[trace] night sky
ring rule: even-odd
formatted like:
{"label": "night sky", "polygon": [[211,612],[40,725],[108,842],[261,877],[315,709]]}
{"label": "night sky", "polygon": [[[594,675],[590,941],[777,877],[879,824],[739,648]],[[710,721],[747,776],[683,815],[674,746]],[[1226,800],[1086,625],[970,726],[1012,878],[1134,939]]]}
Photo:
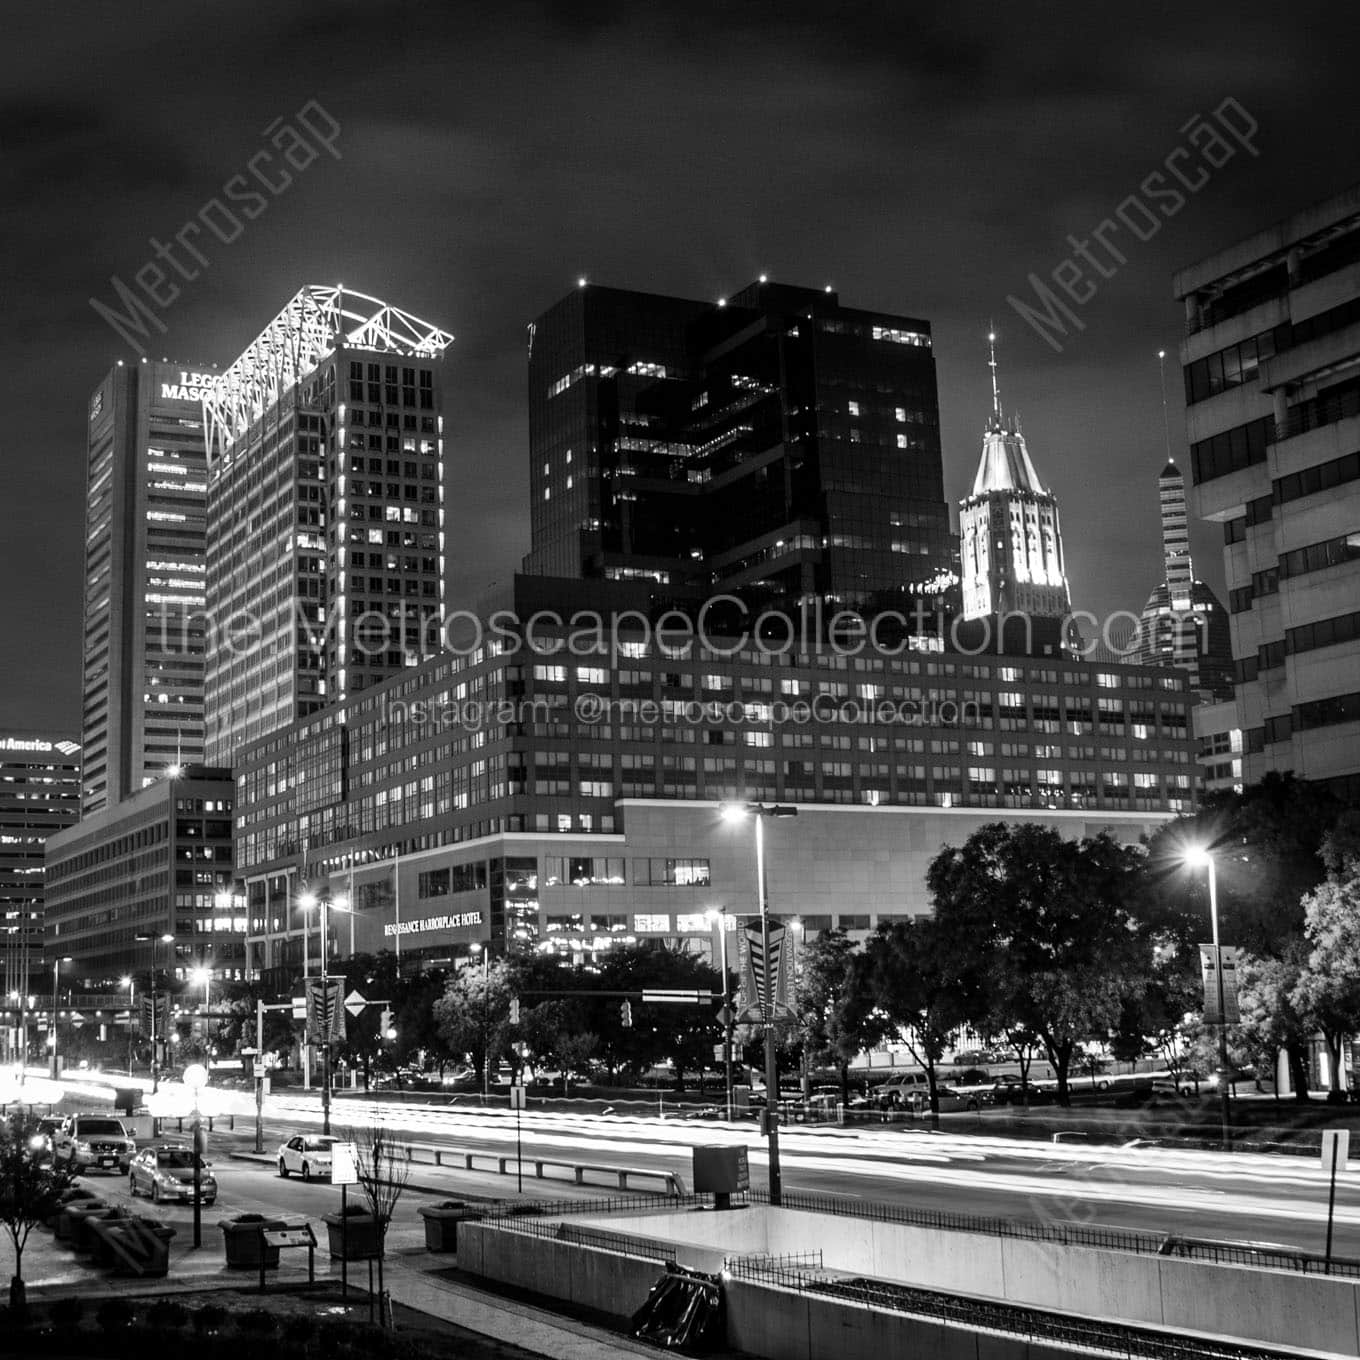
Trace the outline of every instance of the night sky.
{"label": "night sky", "polygon": [[[152,258],[148,237],[168,240],[264,147],[269,126],[315,100],[341,124],[336,159],[322,153],[231,244],[202,240],[207,264],[163,312],[152,356],[226,366],[303,283],[334,281],[384,298],[455,333],[444,391],[451,485],[452,603],[460,606],[512,571],[528,545],[524,325],[585,276],[615,286],[716,298],[767,272],[776,280],[837,287],[843,303],[925,316],[934,324],[948,495],[955,501],[971,482],[989,401],[985,335],[992,318],[999,332],[1003,403],[1018,408],[1040,476],[1060,493],[1074,605],[1098,612],[1139,608],[1161,573],[1155,478],[1165,457],[1156,350],[1167,348],[1173,446],[1184,447],[1177,349],[1183,317],[1169,290],[1172,271],[1360,178],[1351,6],[1312,4],[765,4],[517,4],[177,3],[7,6],[1,121],[5,361],[0,372],[4,650],[0,651],[0,725],[78,728],[86,397],[114,361],[138,357],[92,309]],[[1232,97],[1259,123],[1256,158],[1241,148],[1144,243],[1122,231],[1123,262],[1077,312],[1085,327],[1052,350],[1006,303],[1073,253],[1066,235],[1085,236],[1187,139],[1181,125]],[[1198,570],[1220,588],[1218,533],[1202,527],[1194,542]]]}

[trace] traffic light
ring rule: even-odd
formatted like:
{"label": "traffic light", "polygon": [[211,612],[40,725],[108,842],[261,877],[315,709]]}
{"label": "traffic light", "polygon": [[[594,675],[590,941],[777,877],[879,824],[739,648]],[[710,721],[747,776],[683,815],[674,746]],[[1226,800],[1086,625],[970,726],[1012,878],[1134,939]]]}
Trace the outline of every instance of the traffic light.
{"label": "traffic light", "polygon": [[379,1035],[380,1041],[388,1039],[392,1026],[392,1014],[390,1009],[385,1008],[381,1011],[380,1018]]}
{"label": "traffic light", "polygon": [[520,1022],[520,1002],[518,998],[511,998],[509,1004],[509,1020],[511,1025],[518,1025]]}
{"label": "traffic light", "polygon": [[622,1026],[626,1028],[631,1027],[633,1023],[631,1001],[626,1000],[622,1002],[620,1010]]}

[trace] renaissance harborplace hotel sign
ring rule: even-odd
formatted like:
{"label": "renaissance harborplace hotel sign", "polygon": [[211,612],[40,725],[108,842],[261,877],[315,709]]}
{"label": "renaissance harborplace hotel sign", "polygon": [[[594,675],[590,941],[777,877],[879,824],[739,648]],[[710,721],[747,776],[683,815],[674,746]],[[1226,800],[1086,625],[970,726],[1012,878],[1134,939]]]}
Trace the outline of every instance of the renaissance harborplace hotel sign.
{"label": "renaissance harborplace hotel sign", "polygon": [[480,910],[461,913],[428,916],[383,923],[383,933],[385,937],[403,937],[441,931],[480,927],[483,923],[483,914]]}

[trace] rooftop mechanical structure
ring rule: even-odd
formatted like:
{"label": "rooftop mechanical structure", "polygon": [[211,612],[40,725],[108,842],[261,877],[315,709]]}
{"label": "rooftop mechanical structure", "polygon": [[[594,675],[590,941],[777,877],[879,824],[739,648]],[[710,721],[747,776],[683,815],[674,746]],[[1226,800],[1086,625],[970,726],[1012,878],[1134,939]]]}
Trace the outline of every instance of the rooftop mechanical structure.
{"label": "rooftop mechanical structure", "polygon": [[377,298],[336,285],[308,285],[299,290],[230,367],[204,392],[203,405],[206,443],[209,461],[224,454],[232,441],[243,435],[262,414],[341,346],[407,357],[438,358],[455,339],[451,334]]}

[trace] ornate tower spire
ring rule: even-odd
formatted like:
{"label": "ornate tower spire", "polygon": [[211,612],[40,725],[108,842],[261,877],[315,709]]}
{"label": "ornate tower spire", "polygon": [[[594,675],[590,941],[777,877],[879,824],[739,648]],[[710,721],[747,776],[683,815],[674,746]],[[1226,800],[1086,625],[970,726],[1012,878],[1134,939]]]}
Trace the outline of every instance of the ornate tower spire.
{"label": "ornate tower spire", "polygon": [[990,357],[989,358],[989,366],[991,373],[994,418],[998,426],[1001,424],[1001,415],[995,346],[996,336],[993,329],[988,335]]}

